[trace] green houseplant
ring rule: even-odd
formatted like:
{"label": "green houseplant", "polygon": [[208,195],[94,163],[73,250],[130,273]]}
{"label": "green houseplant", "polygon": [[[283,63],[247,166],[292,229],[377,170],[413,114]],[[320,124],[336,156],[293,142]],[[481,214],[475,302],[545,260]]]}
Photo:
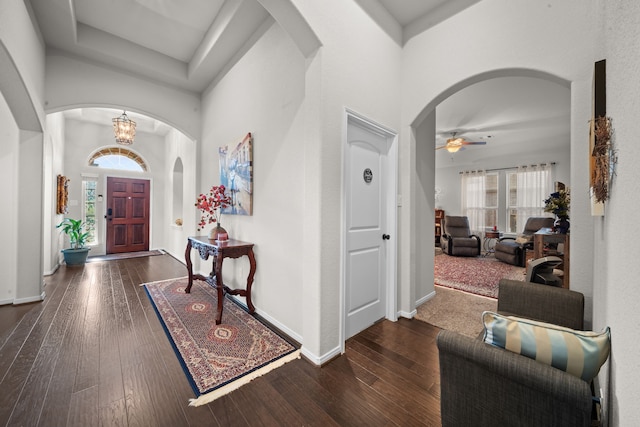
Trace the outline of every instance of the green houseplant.
{"label": "green houseplant", "polygon": [[90,248],[85,246],[90,233],[85,230],[85,225],[83,221],[70,218],[66,218],[55,228],[60,228],[69,238],[71,248],[63,249],[62,251],[66,265],[83,265],[86,261]]}

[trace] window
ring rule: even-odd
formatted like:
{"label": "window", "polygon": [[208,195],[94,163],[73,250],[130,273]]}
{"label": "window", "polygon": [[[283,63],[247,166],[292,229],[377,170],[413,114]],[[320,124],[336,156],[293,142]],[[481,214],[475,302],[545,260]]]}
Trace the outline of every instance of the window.
{"label": "window", "polygon": [[521,232],[527,219],[533,216],[548,216],[544,212],[544,200],[552,191],[552,175],[551,166],[542,164],[511,169],[507,171],[495,172],[464,172],[461,179],[462,187],[462,214],[468,217],[472,231],[477,234],[482,234],[487,229],[496,226],[503,232],[514,234]]}
{"label": "window", "polygon": [[529,217],[546,216],[544,212],[544,200],[551,192],[552,188],[551,165],[537,165],[520,167],[514,172],[507,173],[507,180],[508,184],[507,195],[507,232],[512,233],[519,233],[524,227],[524,225]]}
{"label": "window", "polygon": [[491,228],[498,224],[498,214],[499,196],[498,173],[492,173],[485,176],[485,217],[484,228]]}
{"label": "window", "polygon": [[95,167],[120,170],[135,171],[144,172],[148,170],[147,165],[143,159],[136,153],[124,147],[108,147],[98,151],[91,156],[89,160],[89,165]]}
{"label": "window", "polygon": [[83,219],[86,225],[86,230],[89,234],[86,242],[90,245],[95,245],[98,243],[96,227],[96,200],[97,178],[91,177],[83,177],[82,187],[83,205]]}
{"label": "window", "polygon": [[462,209],[463,215],[468,217],[471,230],[477,234],[482,234],[487,228],[491,228],[498,223],[499,188],[498,183],[498,173],[492,173],[487,174],[483,171],[476,171],[472,172],[465,172],[462,176]]}
{"label": "window", "polygon": [[507,173],[507,218],[507,227],[506,231],[509,233],[518,233],[517,226],[517,206],[518,208],[517,199],[517,173],[513,172],[511,173]]}

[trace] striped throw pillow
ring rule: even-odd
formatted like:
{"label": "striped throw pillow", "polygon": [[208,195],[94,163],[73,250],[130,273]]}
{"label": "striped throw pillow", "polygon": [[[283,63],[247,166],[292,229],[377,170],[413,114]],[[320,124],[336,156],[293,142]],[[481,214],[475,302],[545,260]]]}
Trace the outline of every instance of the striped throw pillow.
{"label": "striped throw pillow", "polygon": [[590,382],[598,373],[601,367],[608,358],[610,350],[610,330],[607,326],[603,332],[579,331],[547,323],[511,316],[505,316],[492,312],[486,311],[482,314],[484,326],[484,342],[530,358],[542,363],[547,364]]}

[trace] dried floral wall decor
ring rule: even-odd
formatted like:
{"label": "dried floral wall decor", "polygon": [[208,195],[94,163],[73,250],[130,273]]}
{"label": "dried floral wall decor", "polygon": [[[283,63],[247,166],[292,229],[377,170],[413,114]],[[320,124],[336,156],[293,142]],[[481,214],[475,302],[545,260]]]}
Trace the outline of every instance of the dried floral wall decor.
{"label": "dried floral wall decor", "polygon": [[609,198],[611,181],[615,173],[615,165],[617,161],[616,151],[613,146],[612,137],[613,133],[611,117],[601,117],[594,119],[591,129],[593,133],[593,148],[591,154],[592,161],[591,176],[591,187],[594,200],[598,203],[605,203]]}
{"label": "dried floral wall decor", "polygon": [[66,177],[62,175],[57,175],[57,193],[56,214],[64,214],[68,213],[68,208],[67,210],[68,202],[68,184],[70,180]]}

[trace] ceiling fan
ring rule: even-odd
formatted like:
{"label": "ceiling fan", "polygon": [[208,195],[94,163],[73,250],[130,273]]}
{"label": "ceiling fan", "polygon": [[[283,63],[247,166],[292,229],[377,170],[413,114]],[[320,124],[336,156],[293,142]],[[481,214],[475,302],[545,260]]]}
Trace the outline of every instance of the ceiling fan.
{"label": "ceiling fan", "polygon": [[435,148],[436,150],[445,148],[449,153],[454,153],[458,151],[467,145],[485,145],[487,141],[468,141],[462,137],[456,137],[456,132],[452,132],[452,137],[448,139],[445,145],[441,146]]}

